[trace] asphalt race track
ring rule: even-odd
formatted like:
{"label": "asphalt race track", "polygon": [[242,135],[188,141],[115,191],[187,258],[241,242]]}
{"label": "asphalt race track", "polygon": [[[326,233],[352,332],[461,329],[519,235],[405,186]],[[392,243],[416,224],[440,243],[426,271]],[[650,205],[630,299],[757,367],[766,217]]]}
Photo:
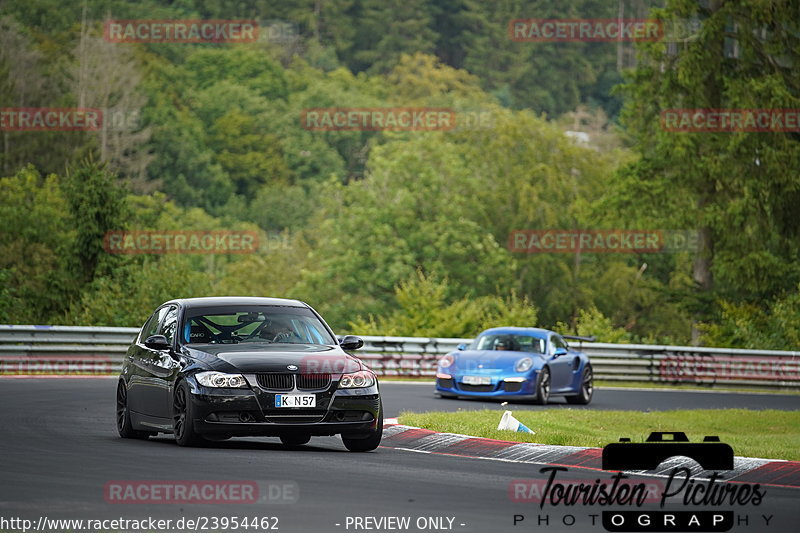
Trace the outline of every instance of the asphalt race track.
{"label": "asphalt race track", "polygon": [[[800,395],[718,393],[669,390],[596,390],[589,406],[569,405],[563,398],[553,397],[546,408],[564,408],[650,411],[680,409],[710,409],[733,408],[794,410],[800,408]],[[500,401],[489,402],[471,399],[441,399],[434,396],[432,384],[395,382],[382,384],[381,389],[387,416],[396,416],[403,410],[418,412],[492,409],[537,410],[543,408],[529,403],[509,403],[508,407],[502,407]]]}
{"label": "asphalt race track", "polygon": [[[83,519],[170,519],[208,517],[277,517],[278,532],[388,531],[401,529],[376,529],[376,522],[360,522],[373,527],[355,529],[355,517],[410,517],[409,531],[511,532],[516,531],[605,531],[599,522],[593,526],[591,518],[607,508],[557,507],[511,501],[508,484],[514,479],[546,479],[539,466],[406,451],[383,447],[369,454],[348,453],[338,438],[318,438],[299,450],[285,450],[277,439],[235,439],[196,449],[178,448],[169,435],[138,442],[118,438],[114,424],[114,379],[0,379],[0,519],[25,518],[37,523],[39,517]],[[211,504],[107,504],[103,487],[116,480],[253,480],[263,487],[291,486],[298,490],[291,503]],[[647,409],[735,407],[797,409],[798,396],[712,394],[599,390],[591,408]],[[800,515],[798,490],[769,486],[761,504],[731,507],[740,523],[732,531],[774,532],[795,531]],[[386,383],[382,386],[387,416],[395,416],[402,410],[416,410],[501,407],[497,404],[434,399],[431,388],[414,384]],[[608,473],[571,470],[560,477],[588,481]],[[428,517],[449,517],[454,522],[419,522]],[[530,405],[516,405],[514,409],[541,409]],[[685,509],[667,501],[667,509]],[[514,527],[514,515],[525,517]],[[548,408],[562,408],[560,399]],[[767,527],[762,516],[772,516]],[[6,525],[1,530],[20,530]]]}

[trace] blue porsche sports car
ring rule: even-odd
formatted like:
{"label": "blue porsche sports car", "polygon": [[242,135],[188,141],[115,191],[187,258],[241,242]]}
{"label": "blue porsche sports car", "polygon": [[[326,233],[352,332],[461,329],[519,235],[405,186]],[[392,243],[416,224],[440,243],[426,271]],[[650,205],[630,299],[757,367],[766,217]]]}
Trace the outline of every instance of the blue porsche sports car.
{"label": "blue porsche sports car", "polygon": [[564,339],[592,341],[593,337],[577,337],[563,336],[545,329],[512,327],[486,329],[469,345],[460,345],[456,351],[443,356],[439,361],[436,376],[436,394],[444,398],[469,397],[531,400],[538,404],[546,404],[551,396],[564,396],[569,404],[589,404],[593,394],[593,372],[588,356],[582,352],[571,349]]}

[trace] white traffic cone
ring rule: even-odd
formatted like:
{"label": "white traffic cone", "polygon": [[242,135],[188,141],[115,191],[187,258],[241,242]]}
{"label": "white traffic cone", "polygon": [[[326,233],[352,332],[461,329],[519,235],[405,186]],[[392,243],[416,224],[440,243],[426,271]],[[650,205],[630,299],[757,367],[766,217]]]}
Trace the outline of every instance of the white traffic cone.
{"label": "white traffic cone", "polygon": [[503,414],[500,422],[497,429],[535,434],[536,433],[523,424],[514,417],[513,418],[512,411],[507,410]]}

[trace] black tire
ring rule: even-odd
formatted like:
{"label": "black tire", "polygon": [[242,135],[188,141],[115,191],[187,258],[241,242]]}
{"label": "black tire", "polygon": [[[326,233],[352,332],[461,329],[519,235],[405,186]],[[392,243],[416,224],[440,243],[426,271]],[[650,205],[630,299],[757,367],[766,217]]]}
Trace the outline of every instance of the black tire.
{"label": "black tire", "polygon": [[173,429],[176,441],[179,446],[199,446],[204,443],[204,439],[195,431],[192,407],[189,388],[185,381],[181,381],[175,391],[173,406]]}
{"label": "black tire", "polygon": [[587,366],[584,371],[582,378],[580,393],[577,395],[565,397],[568,404],[585,405],[590,403],[593,396],[593,372],[591,366]]}
{"label": "black tire", "polygon": [[311,438],[311,434],[291,434],[287,435],[280,436],[281,442],[287,447],[293,448],[301,446],[307,444]]}
{"label": "black tire", "polygon": [[546,366],[537,374],[536,389],[536,397],[533,402],[538,405],[547,405],[550,395],[550,387],[551,383],[549,370]]}
{"label": "black tire", "polygon": [[127,387],[122,378],[118,383],[116,401],[116,420],[118,432],[121,438],[138,439],[147,439],[153,433],[144,431],[140,431],[133,429],[131,422],[130,413],[127,403]]}
{"label": "black tire", "polygon": [[365,437],[348,437],[342,434],[342,440],[346,448],[352,452],[365,452],[375,450],[380,444],[382,438],[383,426],[383,422],[384,418],[383,413],[382,403],[381,401],[379,417],[377,423],[376,430]]}
{"label": "black tire", "polygon": [[457,395],[447,394],[440,393],[436,393],[436,396],[441,399],[457,399]]}

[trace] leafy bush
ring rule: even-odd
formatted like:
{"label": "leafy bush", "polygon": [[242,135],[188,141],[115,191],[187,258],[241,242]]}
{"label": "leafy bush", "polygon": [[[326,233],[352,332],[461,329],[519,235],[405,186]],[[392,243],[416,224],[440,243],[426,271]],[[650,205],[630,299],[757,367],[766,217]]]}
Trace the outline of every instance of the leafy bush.
{"label": "leafy bush", "polygon": [[800,285],[798,290],[773,300],[764,307],[749,303],[738,303],[727,301],[720,301],[720,315],[717,321],[701,325],[703,343],[710,346],[782,350],[798,350],[800,346]]}
{"label": "leafy bush", "polygon": [[448,281],[444,280],[440,282],[418,270],[415,275],[399,285],[394,292],[398,308],[392,312],[377,319],[371,315],[368,319],[360,318],[349,323],[350,331],[364,335],[416,336],[431,337],[455,337],[460,338],[473,337],[486,328],[501,326],[535,326],[537,319],[537,309],[525,298],[520,298],[513,292],[505,298],[498,296],[487,296],[470,299],[464,298],[447,304]]}
{"label": "leafy bush", "polygon": [[629,343],[634,342],[633,336],[623,328],[615,327],[611,319],[602,314],[594,305],[588,309],[580,309],[573,328],[562,322],[557,324],[555,329],[564,334],[568,334],[584,336],[596,336],[597,342],[612,343]]}

